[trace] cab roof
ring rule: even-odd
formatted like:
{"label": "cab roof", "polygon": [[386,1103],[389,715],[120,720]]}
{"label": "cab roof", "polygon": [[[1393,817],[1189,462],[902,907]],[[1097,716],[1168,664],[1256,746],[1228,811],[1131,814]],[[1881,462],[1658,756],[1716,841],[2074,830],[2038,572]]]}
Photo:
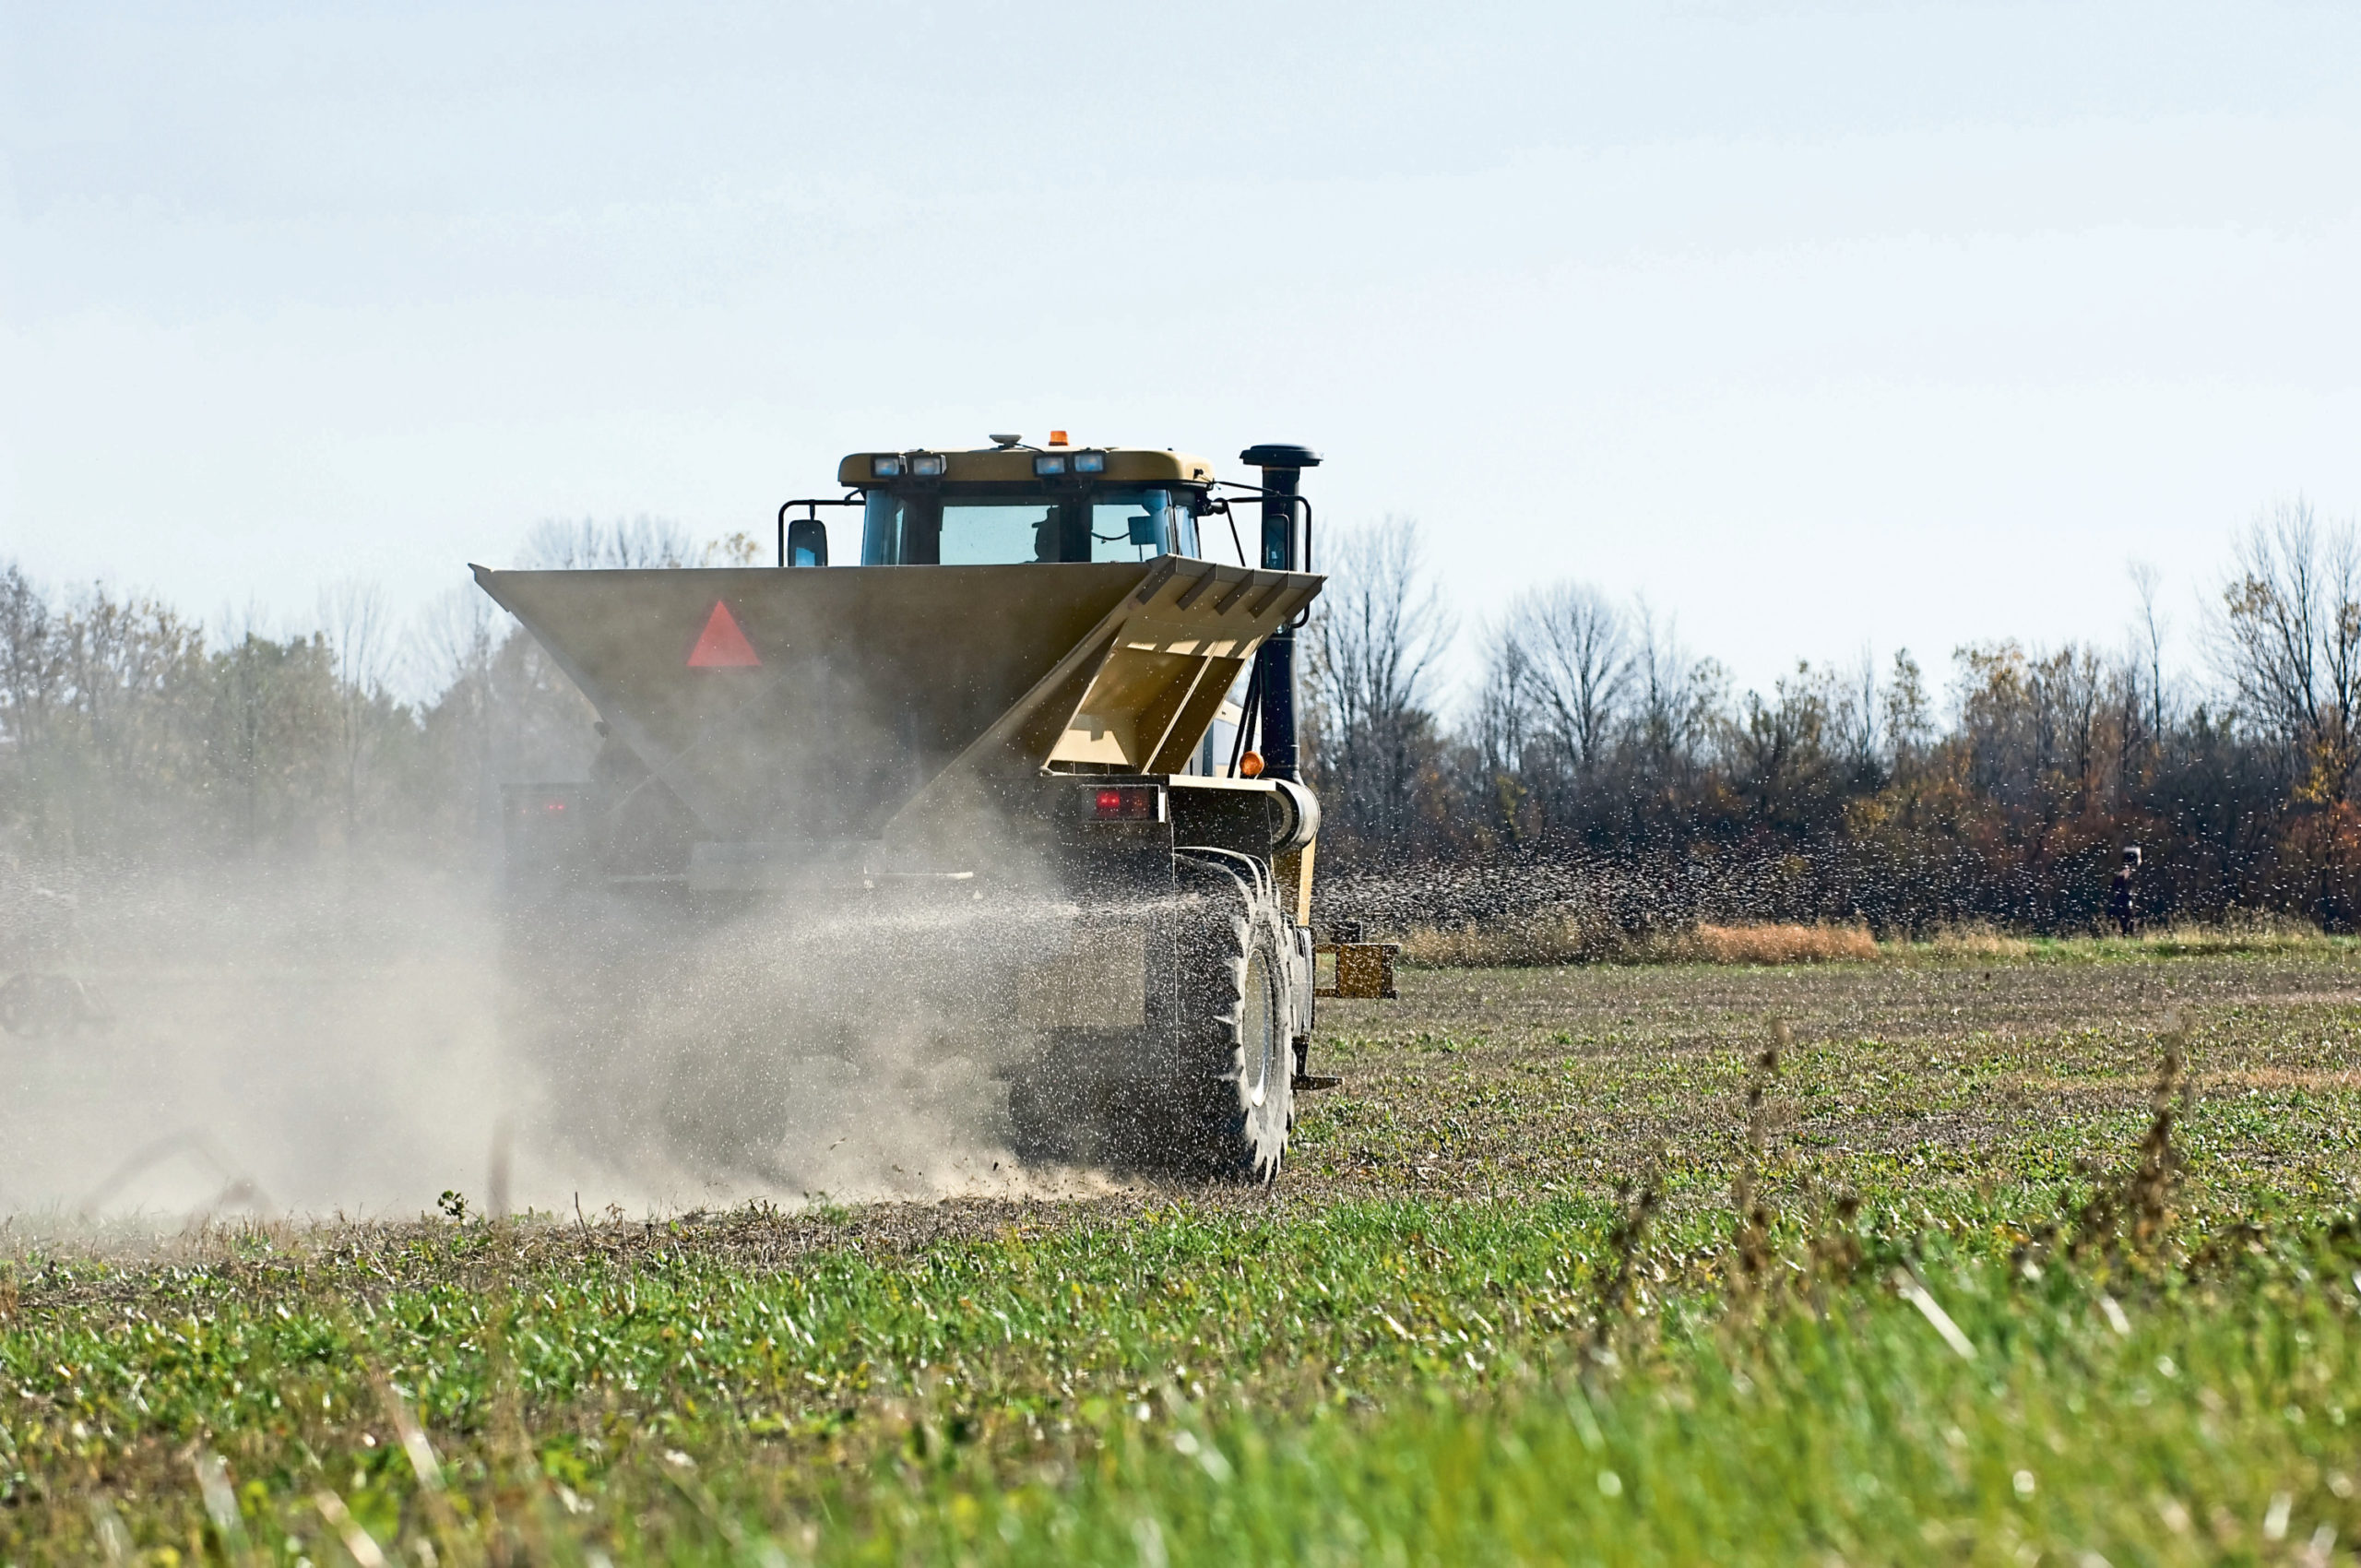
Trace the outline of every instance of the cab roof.
{"label": "cab roof", "polygon": [[[911,477],[910,457],[940,456],[943,460],[943,482],[1033,484],[1042,477],[1036,469],[1037,458],[1062,457],[1065,476],[1076,474],[1075,457],[1086,454],[1103,456],[1104,471],[1081,475],[1096,481],[1122,484],[1179,483],[1203,485],[1215,478],[1209,460],[1171,450],[1062,445],[1041,447],[1017,445],[956,450],[919,448],[896,452],[860,452],[847,456],[839,466],[838,483],[862,489]],[[880,477],[874,462],[882,457],[903,459],[900,477]]]}

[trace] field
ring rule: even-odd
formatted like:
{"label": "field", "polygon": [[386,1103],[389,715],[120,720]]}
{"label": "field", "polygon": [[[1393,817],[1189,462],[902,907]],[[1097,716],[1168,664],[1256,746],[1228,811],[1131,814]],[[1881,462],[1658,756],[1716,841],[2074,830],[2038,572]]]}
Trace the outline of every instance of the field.
{"label": "field", "polygon": [[1332,1004],[1316,1064],[1344,1082],[1304,1101],[1293,1166],[1273,1194],[1134,1189],[1098,1198],[698,1215],[214,1229],[147,1256],[18,1240],[0,1273],[0,1562],[2343,1562],[2361,1535],[2361,1083],[2354,1065],[2361,954],[2318,941],[2273,952],[2156,951],[2103,944],[1922,953],[1791,968],[1669,967],[1409,971],[1399,1004]]}

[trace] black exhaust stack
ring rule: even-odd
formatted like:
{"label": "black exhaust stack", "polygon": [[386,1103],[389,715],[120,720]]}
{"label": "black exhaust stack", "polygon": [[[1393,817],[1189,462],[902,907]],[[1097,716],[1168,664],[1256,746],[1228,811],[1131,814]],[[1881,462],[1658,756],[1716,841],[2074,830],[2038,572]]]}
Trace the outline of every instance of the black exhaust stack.
{"label": "black exhaust stack", "polygon": [[[1281,625],[1260,648],[1254,682],[1261,692],[1260,736],[1266,777],[1295,781],[1299,776],[1296,718],[1295,634],[1292,625]],[[1263,469],[1262,564],[1264,569],[1299,571],[1307,564],[1299,558],[1296,500],[1301,470],[1320,465],[1320,456],[1300,445],[1268,444],[1252,446],[1240,454],[1241,461]]]}

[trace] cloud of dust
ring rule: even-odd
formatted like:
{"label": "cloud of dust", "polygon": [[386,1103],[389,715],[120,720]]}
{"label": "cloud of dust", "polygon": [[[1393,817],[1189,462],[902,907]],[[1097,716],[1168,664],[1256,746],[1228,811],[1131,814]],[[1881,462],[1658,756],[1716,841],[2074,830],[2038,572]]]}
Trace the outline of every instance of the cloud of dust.
{"label": "cloud of dust", "polygon": [[[502,888],[499,849],[437,868],[370,854],[77,873],[75,940],[59,961],[113,1018],[110,1028],[0,1037],[0,1214],[418,1213],[455,1188],[478,1210],[706,1207],[755,1194],[788,1201],[1063,1190],[1093,1180],[1018,1170],[1007,1081],[1030,1060],[1070,1075],[1023,1098],[1030,1146],[1050,1147],[1097,1063],[1049,1052],[1052,1028],[1145,1023],[1144,935],[1109,934],[1102,897],[1086,914],[1058,892],[1040,858],[1059,859],[1028,765],[943,775],[1033,684],[1125,584],[1098,569],[1010,579],[1009,615],[968,615],[955,578],[803,572],[486,574],[481,581],[582,684],[578,696],[520,640],[469,642],[486,710],[484,779],[571,779],[584,808],[561,822],[502,813],[512,855]],[[1086,1003],[1130,985],[1132,1011],[1053,1018],[1038,1005],[1072,938],[1117,985],[1070,984]],[[759,659],[699,668],[694,653],[724,595]]]}
{"label": "cloud of dust", "polygon": [[818,908],[775,899],[695,924],[658,910],[603,919],[599,932],[569,932],[535,964],[519,964],[490,887],[396,861],[89,875],[76,890],[72,950],[62,961],[110,1019],[36,1039],[0,1033],[0,1215],[147,1216],[166,1223],[211,1213],[417,1214],[455,1188],[480,1212],[493,1201],[560,1213],[704,1207],[760,1194],[782,1201],[1079,1190],[1097,1183],[1083,1174],[1021,1171],[1007,1149],[1005,1091],[996,1075],[1025,1045],[1011,1008],[1043,933],[1068,917],[1048,899],[1018,910],[971,896]]}
{"label": "cloud of dust", "polygon": [[900,887],[824,881],[803,895],[761,897],[732,918],[689,920],[662,904],[636,910],[616,899],[590,910],[597,930],[566,929],[548,946],[520,996],[513,1033],[543,1075],[542,1135],[676,1192],[749,1184],[775,1195],[846,1198],[1102,1189],[1103,1178],[1021,1170],[1009,1146],[1004,1075],[1038,1050],[1040,1036],[1028,1019],[1045,955],[1064,949],[1077,915],[1071,904],[1002,879],[921,879]]}

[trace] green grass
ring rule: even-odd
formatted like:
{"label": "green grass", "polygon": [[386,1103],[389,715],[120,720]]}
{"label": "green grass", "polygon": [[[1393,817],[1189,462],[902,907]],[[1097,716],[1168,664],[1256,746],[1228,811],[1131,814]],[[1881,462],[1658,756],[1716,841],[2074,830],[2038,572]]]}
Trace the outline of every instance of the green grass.
{"label": "green grass", "polygon": [[[1396,1009],[1336,1010],[1344,1089],[1307,1106],[1303,1169],[1275,1196],[1146,1193],[1075,1205],[979,1203],[789,1214],[756,1207],[658,1223],[276,1227],[209,1231],[151,1258],[49,1241],[0,1264],[0,1563],[91,1560],[346,1562],[334,1513],[407,1562],[2292,1562],[2361,1539],[2361,1243],[2355,1241],[2352,980],[2341,957],[2212,957],[2146,966],[2003,966],[1990,982],[1844,972],[1426,977]],[[2075,1218],[2135,1158],[2156,1045],[2153,985],[2189,1025],[2197,1091],[2176,1134],[2190,1163],[2164,1230],[2142,1244],[2094,1234],[2074,1256]],[[1749,1143],[1743,1066],[1774,1009],[1795,1036],[1757,1130],[1771,1218],[1765,1285],[1744,1284],[1727,1194]],[[1667,1200],[1639,1246],[1619,1247],[1614,1180],[1655,1170]],[[215,1456],[235,1510],[211,1517],[196,1477]],[[1964,1357],[1915,1301],[1921,1285],[1973,1350]],[[434,1454],[422,1474],[398,1428],[412,1411]]]}
{"label": "green grass", "polygon": [[[84,1296],[71,1320],[14,1325],[5,1367],[19,1405],[8,1422],[9,1556],[74,1560],[94,1546],[91,1501],[102,1498],[141,1542],[194,1555],[212,1543],[185,1455],[207,1445],[229,1462],[247,1537],[287,1556],[333,1557],[313,1494],[330,1487],[379,1540],[437,1534],[367,1369],[382,1366],[438,1440],[458,1519],[444,1554],[506,1533],[526,1558],[579,1562],[586,1545],[667,1561],[754,1561],[765,1537],[799,1559],[1138,1562],[1150,1533],[1170,1561],[1204,1561],[1242,1549],[1287,1561],[1791,1561],[1813,1551],[1886,1561],[1953,1546],[1999,1561],[2022,1545],[2131,1561],[2202,1561],[2260,1549],[2277,1495],[2305,1542],[2324,1524],[2350,1536],[2361,1372],[2351,1242],[2295,1225],[2249,1239],[2224,1264],[2102,1280],[2093,1269],[2011,1270],[2007,1227],[1872,1244],[1852,1279],[1730,1312],[1702,1229],[1667,1236],[1646,1255],[1641,1316],[1618,1322],[1616,1367],[1589,1360],[1606,1220],[1580,1205],[1354,1205],[1282,1220],[1173,1208],[1109,1225],[955,1243],[914,1259],[825,1253],[784,1274],[661,1249],[628,1261],[521,1256],[506,1236],[419,1235],[394,1248],[260,1257],[174,1275],[122,1301],[107,1271],[42,1275],[41,1289]],[[1976,1349],[1964,1360],[1889,1281],[1907,1253]],[[2114,1330],[2099,1295],[2120,1291],[2130,1332]],[[353,1299],[378,1274],[414,1280]],[[519,1269],[496,1289],[467,1277]]]}
{"label": "green grass", "polygon": [[1660,1354],[1621,1379],[1521,1375],[1482,1393],[1410,1387],[1371,1417],[1334,1410],[1283,1427],[1242,1414],[1203,1422],[1186,1407],[1127,1430],[1079,1488],[1031,1485],[1010,1495],[956,1467],[901,1491],[917,1507],[884,1510],[884,1536],[916,1554],[1027,1562],[1048,1542],[1058,1556],[1128,1562],[1149,1523],[1172,1559],[1207,1562],[1230,1554],[1285,1561],[1790,1562],[1821,1559],[2084,1560],[2094,1550],[2117,1562],[2261,1559],[2353,1528],[2354,1443],[2361,1386],[2347,1291],[2336,1301],[2292,1272],[2240,1289],[2142,1303],[2136,1324],[2118,1336],[2081,1282],[2013,1289],[2000,1268],[1933,1268],[1976,1354],[1963,1360],[1915,1310],[1871,1291],[1743,1328],[1687,1324]]}

